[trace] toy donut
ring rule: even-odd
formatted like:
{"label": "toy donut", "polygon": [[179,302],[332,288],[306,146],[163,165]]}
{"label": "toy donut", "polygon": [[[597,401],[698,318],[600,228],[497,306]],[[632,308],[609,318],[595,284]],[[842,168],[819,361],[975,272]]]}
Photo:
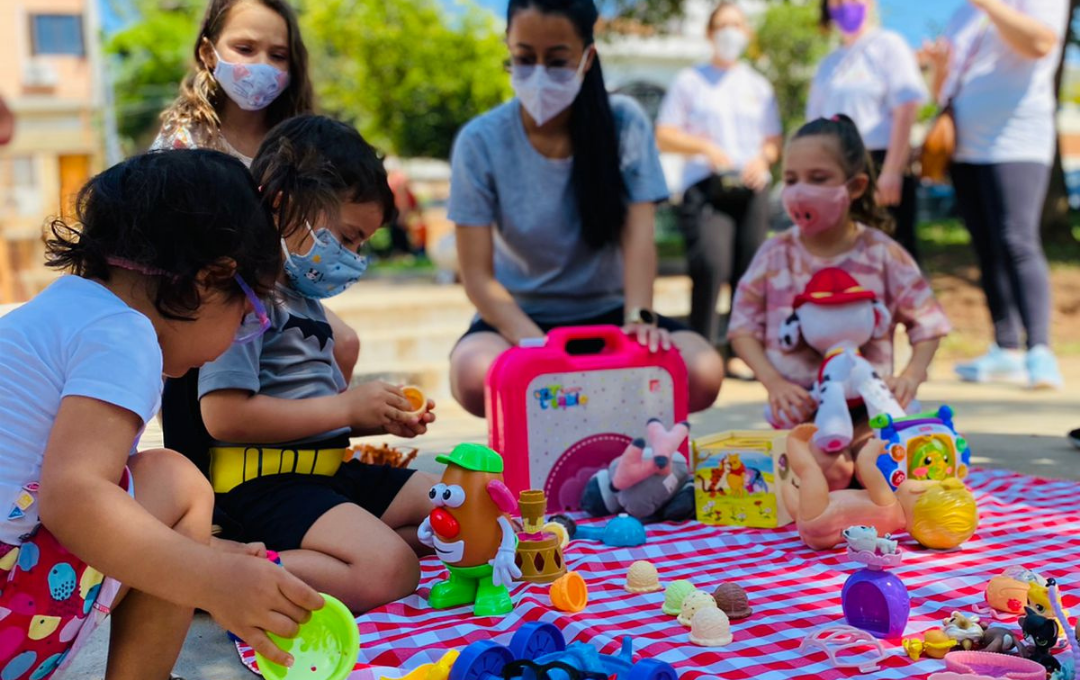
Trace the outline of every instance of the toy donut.
{"label": "toy donut", "polygon": [[576,572],[569,572],[552,583],[549,593],[553,606],[558,610],[571,613],[576,613],[584,610],[588,602],[588,588],[584,579]]}

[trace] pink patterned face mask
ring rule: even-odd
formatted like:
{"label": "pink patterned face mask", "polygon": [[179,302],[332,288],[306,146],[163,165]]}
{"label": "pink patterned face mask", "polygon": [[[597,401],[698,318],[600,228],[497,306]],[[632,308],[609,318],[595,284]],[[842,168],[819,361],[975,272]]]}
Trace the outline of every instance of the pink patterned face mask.
{"label": "pink patterned face mask", "polygon": [[839,224],[846,215],[851,204],[851,200],[846,185],[832,186],[820,186],[803,183],[786,186],[782,194],[783,205],[791,218],[804,236],[812,236],[825,231]]}

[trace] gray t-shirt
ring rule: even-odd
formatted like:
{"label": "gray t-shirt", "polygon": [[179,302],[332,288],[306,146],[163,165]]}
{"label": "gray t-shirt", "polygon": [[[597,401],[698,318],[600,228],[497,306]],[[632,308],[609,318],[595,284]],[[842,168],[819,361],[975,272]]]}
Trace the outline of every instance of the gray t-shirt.
{"label": "gray t-shirt", "polygon": [[[506,287],[523,311],[539,322],[566,322],[597,316],[623,305],[623,260],[621,248],[613,244],[596,251],[581,238],[582,224],[571,179],[573,159],[550,159],[541,155],[528,140],[522,119],[520,102],[515,99],[469,122],[456,139],[453,152],[449,219],[459,225],[481,228],[494,227],[494,271],[496,279]],[[621,167],[631,203],[660,202],[669,197],[650,121],[638,104],[627,96],[612,95],[611,102],[619,134]]]}
{"label": "gray t-shirt", "polygon": [[[286,286],[279,284],[275,301],[267,306],[272,325],[263,336],[245,344],[234,345],[216,360],[202,367],[199,373],[199,398],[218,390],[237,389],[277,398],[295,400],[336,395],[346,388],[346,381],[333,356],[334,342],[332,331],[320,302],[302,297]],[[349,434],[348,427],[288,443],[305,443]]]}

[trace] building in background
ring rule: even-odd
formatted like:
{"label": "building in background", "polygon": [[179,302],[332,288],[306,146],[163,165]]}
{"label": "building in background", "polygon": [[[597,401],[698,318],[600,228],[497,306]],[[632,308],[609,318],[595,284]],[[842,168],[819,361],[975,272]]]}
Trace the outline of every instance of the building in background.
{"label": "building in background", "polygon": [[16,116],[16,133],[10,144],[0,148],[0,303],[29,298],[53,278],[43,266],[43,226],[47,217],[69,213],[71,200],[89,177],[103,166],[103,146],[100,125],[103,104],[96,4],[93,0],[3,0],[0,4],[0,92]]}

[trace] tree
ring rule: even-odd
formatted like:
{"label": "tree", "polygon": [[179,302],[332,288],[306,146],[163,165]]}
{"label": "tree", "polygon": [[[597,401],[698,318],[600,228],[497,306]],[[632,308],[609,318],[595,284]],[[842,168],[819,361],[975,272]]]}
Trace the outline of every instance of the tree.
{"label": "tree", "polygon": [[785,3],[771,3],[760,22],[756,44],[750,55],[757,67],[773,85],[780,106],[781,116],[786,130],[793,130],[804,121],[809,88],[816,66],[828,53],[829,44],[818,27],[819,11],[815,4],[798,5]]}
{"label": "tree", "polygon": [[444,10],[439,0],[322,0],[309,3],[302,19],[307,44],[312,53],[313,72],[322,110],[353,123],[377,146],[400,155],[448,158],[455,133],[470,119],[506,100],[510,94],[509,79],[502,67],[507,54],[495,17],[470,3],[463,3],[453,12]]}
{"label": "tree", "polygon": [[[1062,162],[1060,139],[1056,151],[1046,198],[1044,203],[1041,222],[1042,233],[1047,239],[1059,243],[1074,243],[1075,238],[1072,232],[1072,225],[1066,180]],[[1070,18],[1066,35],[1066,51],[1071,47],[1080,44],[1080,39],[1074,23],[1078,16],[1077,11],[1080,6],[1080,0],[1070,0]],[[1062,100],[1063,88],[1067,57],[1064,50],[1056,74],[1055,84],[1059,102]]]}
{"label": "tree", "polygon": [[106,67],[112,71],[119,131],[127,152],[146,148],[159,127],[159,113],[177,97],[179,83],[190,64],[192,50],[204,4],[201,0],[181,1],[143,0],[135,6],[138,18],[106,41],[105,50],[109,57]]}

